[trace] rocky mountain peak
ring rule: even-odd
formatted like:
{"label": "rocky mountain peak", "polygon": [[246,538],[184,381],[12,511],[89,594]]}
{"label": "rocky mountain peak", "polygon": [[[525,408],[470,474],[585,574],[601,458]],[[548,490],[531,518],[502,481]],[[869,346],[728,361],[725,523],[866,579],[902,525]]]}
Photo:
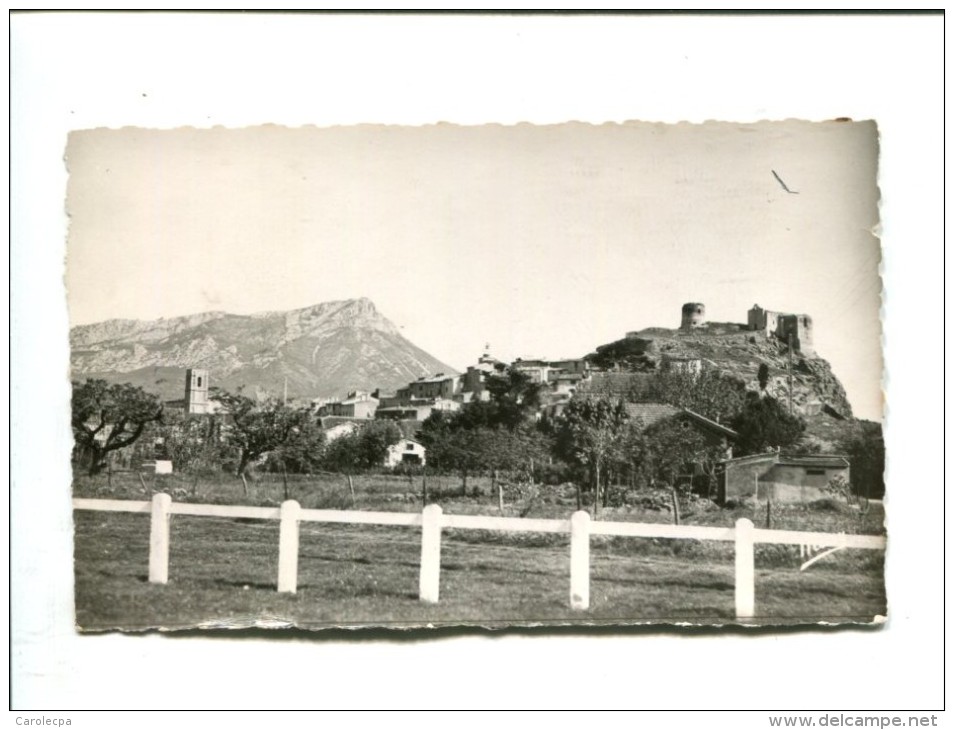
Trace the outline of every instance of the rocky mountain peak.
{"label": "rocky mountain peak", "polygon": [[377,331],[391,335],[398,335],[399,331],[393,323],[380,313],[369,298],[361,298],[321,303],[308,307],[281,313],[290,337],[297,337],[307,334],[318,334],[338,328],[357,328]]}
{"label": "rocky mountain peak", "polygon": [[300,397],[334,397],[351,390],[395,389],[421,376],[454,370],[402,337],[398,328],[378,310],[372,301],[366,297],[320,303],[299,309],[243,315],[211,312],[151,321],[114,320],[76,327],[71,331],[71,361],[73,376],[94,376],[122,382],[133,382],[148,388],[158,385],[165,397],[181,397],[181,385],[175,371],[197,366],[209,370],[211,380],[223,388],[245,386],[258,392],[283,393],[287,381],[289,395]]}

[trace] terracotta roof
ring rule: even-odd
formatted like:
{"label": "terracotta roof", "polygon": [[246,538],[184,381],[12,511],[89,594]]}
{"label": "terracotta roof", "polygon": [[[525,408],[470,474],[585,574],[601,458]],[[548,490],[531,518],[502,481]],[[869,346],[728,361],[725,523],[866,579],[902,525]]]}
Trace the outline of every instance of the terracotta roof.
{"label": "terracotta roof", "polygon": [[714,430],[718,431],[729,437],[734,438],[738,438],[738,433],[732,429],[726,426],[688,409],[684,409],[684,412],[702,425]]}
{"label": "terracotta roof", "polygon": [[703,427],[731,438],[737,438],[738,434],[732,429],[693,411],[676,407],[668,404],[658,403],[627,403],[625,407],[631,419],[639,418],[642,422],[644,428],[648,428],[665,419],[680,415],[686,415]]}

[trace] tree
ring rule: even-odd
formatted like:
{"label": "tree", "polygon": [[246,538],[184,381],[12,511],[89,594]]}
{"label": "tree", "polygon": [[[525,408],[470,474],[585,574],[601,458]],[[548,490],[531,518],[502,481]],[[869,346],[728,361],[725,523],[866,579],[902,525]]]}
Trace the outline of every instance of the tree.
{"label": "tree", "polygon": [[757,377],[760,389],[764,393],[768,384],[770,375],[768,365],[765,363],[761,363],[758,370]]}
{"label": "tree", "polygon": [[267,454],[266,467],[275,471],[280,471],[283,475],[287,473],[300,474],[310,474],[319,469],[323,458],[326,444],[324,434],[317,420],[305,412],[298,418],[290,436],[284,443]]}
{"label": "tree", "polygon": [[670,418],[656,424],[646,431],[646,435],[649,469],[653,481],[661,482],[674,489],[680,485],[680,480],[685,477],[691,477],[694,472],[694,465],[705,456],[706,443],[702,435],[696,430],[686,426],[684,421],[678,419]]}
{"label": "tree", "polygon": [[396,424],[388,421],[374,421],[362,427],[359,432],[358,464],[359,468],[373,468],[383,465],[388,449],[402,439],[403,434]]}
{"label": "tree", "polygon": [[501,427],[495,428],[481,428],[473,432],[469,446],[479,468],[490,472],[492,479],[492,488],[498,490],[499,502],[503,502],[503,489],[500,479],[501,474],[507,475],[519,484],[527,486],[531,495],[536,495],[535,474],[535,465],[543,463],[549,458],[552,448],[551,438],[534,426],[527,424],[513,431]]}
{"label": "tree", "polygon": [[488,471],[495,476],[499,471],[512,472],[523,469],[532,480],[532,465],[546,458],[551,450],[549,437],[527,421],[510,430],[496,419],[498,412],[494,403],[470,403],[457,413],[435,411],[423,422],[419,437],[428,450],[428,464],[439,469],[458,471],[465,491],[467,475]]}
{"label": "tree", "polygon": [[[435,411],[424,421],[419,435],[422,442],[427,448],[428,464],[439,469],[456,471],[460,473],[462,481],[462,491],[466,493],[467,476],[485,467],[483,442],[487,439],[483,434],[492,427],[485,425],[476,425],[468,419],[465,410],[457,413],[448,413],[441,411]],[[487,409],[481,408],[479,412],[488,413]]]}
{"label": "tree", "polygon": [[223,431],[223,441],[239,450],[239,455],[236,476],[244,476],[250,464],[261,457],[283,447],[299,449],[320,449],[320,442],[315,442],[317,430],[311,427],[312,414],[307,407],[293,408],[273,399],[261,404],[240,393],[232,393],[216,388],[211,395],[211,399],[218,403],[227,417],[226,427]]}
{"label": "tree", "polygon": [[529,375],[511,367],[504,372],[488,374],[485,379],[485,387],[490,394],[491,402],[495,412],[489,414],[490,426],[503,426],[513,431],[524,423],[539,409],[545,384],[533,382]]}
{"label": "tree", "polygon": [[[602,397],[598,398],[577,398],[570,401],[557,424],[557,450],[565,458],[588,471],[594,496],[594,514],[599,514],[602,481],[606,464],[619,460],[620,448],[624,441],[628,414],[622,402]],[[582,500],[578,488],[578,503]]]}
{"label": "tree", "polygon": [[757,393],[750,393],[742,410],[732,421],[732,427],[739,435],[736,444],[738,455],[745,455],[763,452],[771,448],[786,448],[796,443],[805,431],[805,424],[800,418],[788,413],[776,399],[768,395],[761,399]]}
{"label": "tree", "polygon": [[354,432],[339,436],[329,443],[322,456],[322,466],[329,471],[348,473],[354,471],[359,460],[360,442],[358,433]]}
{"label": "tree", "polygon": [[375,468],[383,465],[388,448],[399,441],[402,437],[401,431],[395,424],[388,421],[371,421],[353,432],[339,437],[329,444],[323,459],[324,466],[331,470],[349,473],[354,471]]}
{"label": "tree", "polygon": [[744,382],[731,375],[725,374],[714,368],[706,368],[698,373],[684,372],[676,370],[663,371],[656,375],[643,397],[646,401],[667,403],[674,406],[691,410],[712,420],[723,423],[730,421],[744,408],[746,400],[746,391]]}
{"label": "tree", "polygon": [[642,420],[637,418],[629,421],[624,432],[620,438],[618,453],[618,468],[620,474],[627,473],[629,481],[631,487],[635,487],[637,482],[645,468],[647,453],[647,447]]}
{"label": "tree", "polygon": [[648,471],[652,479],[668,486],[672,498],[674,523],[679,524],[679,492],[688,493],[692,487],[693,478],[697,471],[709,478],[710,483],[714,476],[716,464],[725,456],[721,445],[710,443],[696,429],[692,428],[682,419],[670,418],[655,424],[645,432]]}
{"label": "tree", "polygon": [[884,496],[885,449],[882,428],[878,423],[862,421],[859,429],[838,442],[838,448],[850,459],[850,479],[853,491],[856,495],[878,500]]}
{"label": "tree", "polygon": [[220,438],[220,421],[214,415],[198,414],[185,414],[178,411],[165,411],[162,420],[148,424],[135,448],[143,458],[159,458],[172,461],[176,471],[194,473],[219,469],[227,457]]}
{"label": "tree", "polygon": [[75,440],[89,455],[88,474],[96,475],[106,467],[108,453],[134,443],[142,434],[147,424],[162,419],[163,405],[158,397],[128,383],[110,385],[105,380],[87,379],[85,383],[72,382],[72,426]]}
{"label": "tree", "polygon": [[851,484],[842,475],[835,475],[821,490],[835,498],[839,497],[845,499],[846,504],[851,505],[854,499]]}

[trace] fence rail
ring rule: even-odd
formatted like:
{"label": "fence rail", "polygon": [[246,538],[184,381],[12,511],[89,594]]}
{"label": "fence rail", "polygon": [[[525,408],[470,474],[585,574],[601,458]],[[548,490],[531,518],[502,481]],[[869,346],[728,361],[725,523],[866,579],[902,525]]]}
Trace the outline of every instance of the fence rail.
{"label": "fence rail", "polygon": [[299,548],[299,523],[307,522],[421,527],[421,549],[419,599],[427,604],[439,601],[441,533],[444,528],[570,534],[570,607],[577,610],[586,610],[589,606],[590,562],[589,555],[590,535],[726,541],[735,544],[735,616],[741,620],[755,618],[755,595],[754,544],[767,543],[836,548],[885,549],[886,537],[880,536],[756,529],[750,520],[741,518],[733,528],[602,521],[592,521],[586,511],[577,511],[568,519],[532,519],[469,515],[444,515],[439,505],[428,505],[419,513],[323,510],[301,508],[298,502],[289,500],[276,507],[174,503],[169,495],[159,492],[149,501],[73,498],[73,509],[150,514],[149,582],[164,584],[168,582],[171,515],[265,519],[279,519],[279,552],[277,586],[279,592],[296,592]]}

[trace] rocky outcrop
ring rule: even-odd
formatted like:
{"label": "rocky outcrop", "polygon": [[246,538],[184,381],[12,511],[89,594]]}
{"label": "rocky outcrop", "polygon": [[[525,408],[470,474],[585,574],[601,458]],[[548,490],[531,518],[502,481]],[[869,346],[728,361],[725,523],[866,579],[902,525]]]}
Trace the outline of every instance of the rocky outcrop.
{"label": "rocky outcrop", "polygon": [[698,359],[708,366],[733,375],[754,391],[759,390],[758,371],[763,363],[769,368],[768,394],[787,404],[791,390],[793,407],[805,417],[824,411],[839,418],[851,418],[852,411],[844,389],[826,360],[793,352],[791,359],[791,388],[789,372],[789,352],[786,344],[761,332],[750,331],[738,325],[711,323],[704,329],[685,331],[653,328],[630,334],[624,339],[600,347],[587,358],[598,368],[643,372],[657,371],[667,356],[672,359]]}

